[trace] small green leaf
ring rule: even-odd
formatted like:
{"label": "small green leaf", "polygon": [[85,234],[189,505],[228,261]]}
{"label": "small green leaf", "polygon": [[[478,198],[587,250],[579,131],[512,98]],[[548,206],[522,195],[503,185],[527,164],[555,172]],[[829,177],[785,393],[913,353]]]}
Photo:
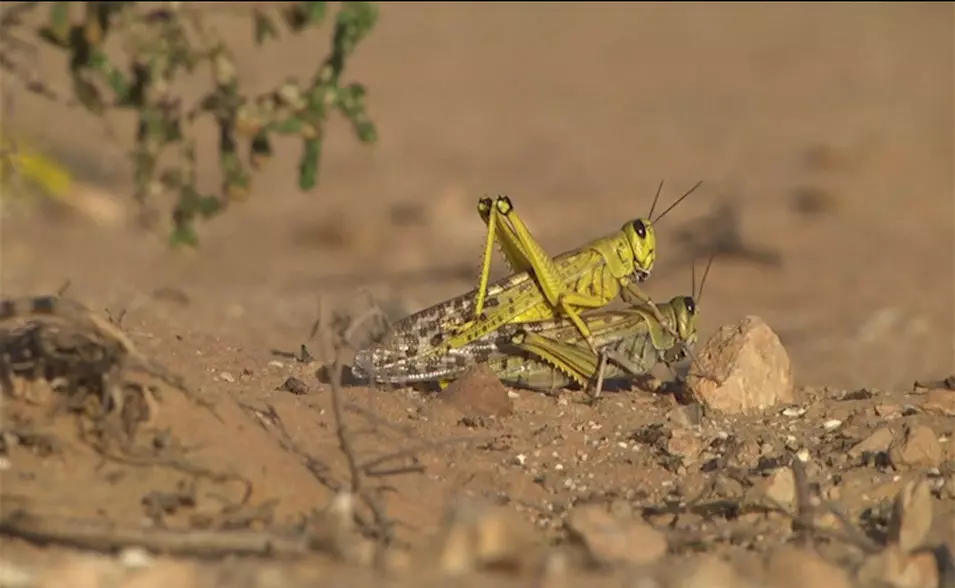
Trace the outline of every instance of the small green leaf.
{"label": "small green leaf", "polygon": [[170,236],[170,245],[175,248],[182,247],[190,247],[194,248],[198,246],[199,241],[198,236],[191,221],[189,222],[175,225]]}
{"label": "small green leaf", "polygon": [[252,139],[250,150],[250,162],[252,167],[257,170],[262,168],[267,162],[271,160],[273,154],[272,145],[266,132],[261,132]]}
{"label": "small green leaf", "polygon": [[51,40],[61,46],[65,46],[69,44],[71,26],[70,23],[70,2],[53,2],[50,10],[50,14],[48,24],[44,30]]}
{"label": "small green leaf", "polygon": [[257,9],[253,11],[254,31],[255,41],[258,46],[271,39],[277,39],[279,36],[278,30],[270,16],[266,15],[263,11]]}
{"label": "small green leaf", "polygon": [[312,190],[317,185],[318,177],[318,169],[322,146],[320,139],[315,138],[304,140],[302,154],[299,165],[299,188],[303,191],[307,192]]}
{"label": "small green leaf", "polygon": [[104,108],[97,87],[78,73],[72,76],[74,91],[79,102],[91,112],[98,115],[102,113]]}
{"label": "small green leaf", "polygon": [[292,31],[297,33],[310,26],[318,26],[323,22],[326,14],[326,2],[299,2],[287,7],[283,11],[283,16],[287,24]]}
{"label": "small green leaf", "polygon": [[268,125],[268,130],[282,135],[297,134],[301,133],[305,125],[304,121],[298,117],[293,116],[282,120],[274,122]]}
{"label": "small green leaf", "polygon": [[203,217],[207,219],[219,213],[224,209],[223,202],[218,197],[212,196],[200,196],[197,201],[196,206],[198,211]]}

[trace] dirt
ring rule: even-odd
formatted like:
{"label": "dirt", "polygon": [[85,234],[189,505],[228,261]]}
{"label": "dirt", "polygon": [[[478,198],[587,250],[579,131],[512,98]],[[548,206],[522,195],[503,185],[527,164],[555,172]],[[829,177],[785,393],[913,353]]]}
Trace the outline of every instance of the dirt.
{"label": "dirt", "polygon": [[[694,415],[670,397],[633,390],[609,393],[592,405],[577,391],[551,397],[519,389],[480,414],[415,390],[348,386],[342,392],[363,460],[414,447],[393,462],[411,470],[370,481],[389,485],[386,510],[400,545],[420,546],[441,530],[446,509],[463,495],[506,507],[552,543],[566,538],[565,517],[577,504],[606,504],[667,532],[670,558],[712,553],[743,565],[794,539],[790,518],[762,513],[667,511],[665,505],[739,500],[804,449],[808,478],[874,540],[885,537],[886,506],[909,478],[929,475],[939,514],[952,511],[955,407],[943,385],[912,386],[955,373],[955,142],[955,40],[952,5],[551,5],[382,6],[380,27],[358,51],[348,75],[367,84],[381,140],[373,149],[360,145],[337,120],[325,149],[320,190],[305,196],[295,189],[296,144],[279,144],[275,160],[256,180],[253,198],[201,229],[201,248],[179,253],[132,223],[96,224],[79,215],[34,214],[3,219],[2,295],[50,293],[69,280],[68,294],[101,313],[123,314],[121,326],[145,354],[180,374],[213,408],[203,408],[176,391],[161,393],[154,431],[166,431],[206,473],[113,461],[79,442],[72,419],[50,420],[48,427],[68,444],[51,454],[17,446],[6,453],[2,503],[40,513],[134,525],[151,516],[149,496],[187,496],[154,518],[164,525],[290,525],[327,506],[350,473],[339,446],[330,389],[314,373],[331,359],[327,340],[309,335],[316,320],[339,308],[358,313],[371,297],[409,313],[474,287],[484,235],[474,208],[478,196],[508,193],[547,250],[558,253],[646,213],[661,179],[665,203],[702,178],[704,185],[658,224],[659,257],[647,289],[658,300],[690,291],[690,264],[721,246],[700,305],[702,339],[747,315],[759,315],[777,333],[792,360],[799,410],[733,417]],[[100,121],[78,111],[47,104],[6,84],[16,117],[8,126],[51,147],[91,189],[108,195],[132,216],[123,140],[108,138]],[[249,45],[238,48],[241,73],[255,92],[292,73],[306,76],[328,41],[309,33],[256,52]],[[237,574],[271,565],[356,585],[370,581],[367,570],[325,560],[269,563],[255,559],[202,564]],[[41,567],[68,560],[69,548],[3,538],[4,560]],[[854,549],[834,540],[821,550],[829,560],[848,566]],[[887,446],[855,455],[848,450],[883,429]],[[241,23],[223,15],[220,28],[247,42]],[[304,343],[316,359],[308,364],[273,351],[297,352]],[[129,118],[110,119],[117,137],[129,136]],[[211,159],[200,172],[210,187],[217,181]],[[47,55],[42,66],[54,76],[60,63]],[[9,402],[4,417],[26,408]]]}

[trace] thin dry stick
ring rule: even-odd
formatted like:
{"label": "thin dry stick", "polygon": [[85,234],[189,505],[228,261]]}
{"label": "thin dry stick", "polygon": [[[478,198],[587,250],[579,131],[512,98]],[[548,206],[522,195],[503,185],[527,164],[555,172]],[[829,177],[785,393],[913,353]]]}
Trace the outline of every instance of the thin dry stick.
{"label": "thin dry stick", "polygon": [[336,434],[341,452],[345,457],[349,469],[351,494],[360,498],[372,512],[375,525],[374,533],[386,544],[391,542],[394,524],[388,517],[383,506],[363,488],[363,477],[346,423],[341,396],[341,382],[342,364],[339,349],[336,345],[335,356],[330,382],[332,407],[336,430]]}
{"label": "thin dry stick", "polygon": [[309,552],[309,541],[302,537],[282,536],[274,533],[239,530],[218,531],[202,530],[177,530],[139,527],[129,528],[106,526],[94,520],[39,516],[18,510],[0,519],[0,534],[19,538],[41,544],[62,544],[95,551],[109,551],[129,547],[137,547],[164,553],[202,557],[220,557],[226,555],[274,555],[289,556],[302,555]]}

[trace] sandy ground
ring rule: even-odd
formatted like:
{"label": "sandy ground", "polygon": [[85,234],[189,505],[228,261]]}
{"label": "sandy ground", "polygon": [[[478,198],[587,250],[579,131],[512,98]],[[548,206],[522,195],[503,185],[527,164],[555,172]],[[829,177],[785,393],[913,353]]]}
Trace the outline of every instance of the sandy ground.
{"label": "sandy ground", "polygon": [[[1,272],[3,296],[52,292],[69,278],[71,295],[97,310],[126,311],[122,326],[144,352],[179,373],[215,405],[221,420],[212,421],[190,404],[166,399],[162,417],[203,461],[251,480],[255,505],[274,501],[274,518],[286,521],[327,503],[331,495],[303,454],[342,476],[326,387],[313,378],[313,367],[274,358],[272,349],[295,349],[306,340],[321,305],[353,305],[361,290],[415,310],[474,287],[484,230],[473,209],[478,196],[509,193],[546,249],[556,254],[646,213],[661,179],[666,203],[701,179],[704,185],[658,225],[659,261],[647,288],[657,299],[690,292],[690,261],[703,262],[706,252],[688,245],[688,233],[705,242],[730,227],[717,210],[729,206],[744,244],[767,259],[718,256],[702,299],[701,337],[753,313],[770,323],[788,350],[809,412],[796,423],[778,415],[706,423],[699,435],[703,446],[728,432],[742,443],[785,450],[789,434],[819,458],[816,475],[831,482],[831,456],[889,422],[895,433],[918,420],[944,438],[955,429],[950,418],[901,408],[922,403],[911,382],[955,374],[955,145],[955,41],[952,4],[685,6],[605,4],[383,6],[380,26],[356,55],[348,75],[365,83],[381,140],[373,149],[359,144],[340,120],[331,127],[319,190],[306,196],[295,189],[296,144],[282,143],[271,166],[257,178],[252,199],[202,228],[199,251],[179,254],[129,223],[114,227],[46,214],[3,220]],[[366,450],[373,453],[410,439],[439,440],[480,433],[494,440],[446,445],[421,455],[426,473],[395,478],[388,511],[412,545],[437,527],[441,505],[462,492],[510,504],[544,529],[558,529],[564,508],[580,500],[653,501],[678,487],[702,485],[708,474],[700,464],[674,469],[639,431],[676,427],[669,401],[635,392],[612,395],[594,407],[520,391],[512,415],[476,428],[462,425],[461,414],[413,391],[347,388],[348,399],[401,429],[368,436]],[[105,466],[89,451],[75,449],[52,459],[14,452],[6,490],[43,511],[137,522],[143,515],[142,496],[181,483],[183,472]],[[50,105],[7,86],[15,114],[8,127],[47,144],[83,178],[127,206],[129,180],[123,156],[131,120],[111,118],[119,139],[108,139],[101,123],[82,112]],[[309,34],[256,51],[246,44],[238,46],[240,73],[255,92],[291,74],[306,76],[327,43],[321,34]],[[856,469],[864,487],[893,483],[893,469]],[[712,536],[712,550],[730,553],[762,550]],[[854,514],[886,496],[846,493]],[[304,396],[277,389],[290,374],[307,382]],[[220,28],[247,42],[243,22],[222,16]],[[852,427],[821,436],[821,422],[837,417]],[[27,559],[43,556],[18,542],[7,542]],[[214,160],[201,171],[210,186],[216,184]],[[260,415],[275,413],[283,425],[281,434]],[[214,493],[240,492],[218,481]],[[202,499],[192,510],[215,509]]]}

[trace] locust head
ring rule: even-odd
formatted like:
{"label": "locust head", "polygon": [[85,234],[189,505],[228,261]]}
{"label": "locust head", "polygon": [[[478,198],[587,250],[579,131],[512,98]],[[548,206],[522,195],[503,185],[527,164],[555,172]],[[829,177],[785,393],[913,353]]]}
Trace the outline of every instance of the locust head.
{"label": "locust head", "polygon": [[630,250],[629,255],[633,261],[633,275],[637,281],[642,282],[650,275],[654,264],[656,255],[656,243],[654,227],[649,218],[639,218],[625,224],[622,230],[626,243]]}
{"label": "locust head", "polygon": [[698,336],[697,329],[697,307],[694,298],[690,296],[677,296],[672,299],[670,303],[675,312],[675,329],[681,340],[690,345],[694,344],[697,340]]}
{"label": "locust head", "polygon": [[697,309],[695,299],[690,296],[676,296],[665,305],[658,306],[669,326],[675,331],[679,339],[667,352],[668,359],[672,361],[679,361],[685,357],[687,349],[695,345],[698,337],[697,330]]}

